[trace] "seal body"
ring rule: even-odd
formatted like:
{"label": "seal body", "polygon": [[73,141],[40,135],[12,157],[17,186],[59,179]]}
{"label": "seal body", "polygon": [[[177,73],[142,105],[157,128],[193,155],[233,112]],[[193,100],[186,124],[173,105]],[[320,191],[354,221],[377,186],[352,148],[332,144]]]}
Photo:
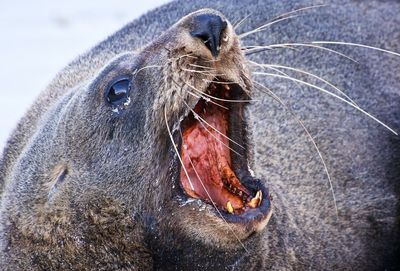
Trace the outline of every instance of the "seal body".
{"label": "seal body", "polygon": [[[399,12],[400,4],[394,1],[335,2],[326,7],[311,10],[308,14],[273,24],[270,28],[241,39],[233,32],[244,33],[264,24],[279,14],[312,5],[308,2],[288,1],[198,1],[191,3],[177,0],[137,19],[77,59],[60,72],[34,104],[12,134],[4,151],[0,166],[1,193],[0,264],[8,270],[45,269],[207,270],[266,269],[396,269],[399,240],[398,198],[400,139],[354,108],[302,83],[260,74],[269,72],[262,69],[256,74],[249,61],[290,67],[314,72],[344,91],[363,108],[396,130],[400,130],[399,112],[400,62],[398,57],[367,49],[336,45],[329,47],[351,57],[355,62],[333,52],[310,46],[276,49],[245,56],[241,49],[252,46],[334,40],[365,44],[400,52]],[[188,114],[184,102],[193,107],[195,102],[189,92],[197,92],[181,82],[186,82],[198,89],[204,88],[204,79],[211,80],[219,73],[227,74],[246,90],[252,88],[254,103],[246,107],[245,117],[249,127],[248,135],[254,150],[248,159],[256,175],[261,176],[273,196],[274,214],[266,227],[255,234],[256,225],[250,230],[223,220],[196,201],[182,202],[179,197],[183,190],[176,181],[180,167],[167,127],[175,137],[174,120]],[[218,65],[213,63],[217,47],[207,48],[190,34],[196,17],[203,14],[217,16],[234,23],[250,15],[237,30],[228,25],[230,40],[220,49]],[[124,78],[130,79],[129,99],[118,105],[110,104],[106,97],[111,85]],[[205,74],[194,75],[176,67],[192,64],[216,69]],[[324,159],[332,180],[330,186],[318,153],[298,120],[303,123],[315,141]],[[286,69],[284,75],[317,84],[321,81]],[[258,83],[270,89],[285,102],[286,107],[258,88]],[[193,54],[211,61],[193,62],[183,55]],[[215,9],[192,13],[203,8]]]}

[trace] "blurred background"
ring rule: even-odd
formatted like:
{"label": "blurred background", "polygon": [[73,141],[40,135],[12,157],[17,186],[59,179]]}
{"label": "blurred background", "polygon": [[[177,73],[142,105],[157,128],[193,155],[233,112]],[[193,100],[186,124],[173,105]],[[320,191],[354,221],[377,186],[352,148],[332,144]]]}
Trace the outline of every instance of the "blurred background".
{"label": "blurred background", "polygon": [[107,0],[87,1],[76,0],[62,1],[40,0],[31,1],[27,0],[11,1],[2,1],[0,12],[0,33],[1,37],[0,48],[0,80],[1,84],[0,93],[0,154],[9,135],[25,112],[37,96],[46,86],[58,71],[79,55],[87,50],[135,18],[148,11],[170,0],[148,0],[144,1],[128,0],[117,0],[111,1]]}

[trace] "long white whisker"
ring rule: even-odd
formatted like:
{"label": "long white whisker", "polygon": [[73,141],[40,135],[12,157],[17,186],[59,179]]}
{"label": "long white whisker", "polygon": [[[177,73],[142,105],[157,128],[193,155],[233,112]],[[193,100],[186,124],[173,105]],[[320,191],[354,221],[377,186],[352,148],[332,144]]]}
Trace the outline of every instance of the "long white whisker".
{"label": "long white whisker", "polygon": [[[304,74],[305,74],[314,78],[328,85],[334,89],[339,93],[345,97],[356,106],[359,106],[356,102],[347,95],[344,92],[328,81],[316,75],[306,71],[299,69],[286,66],[270,64],[262,64],[256,63],[259,65],[263,67],[268,67],[266,68],[272,67],[277,68],[290,70]],[[286,75],[286,76],[290,77],[287,75]]]}
{"label": "long white whisker", "polygon": [[190,63],[189,65],[195,67],[202,68],[214,71],[217,70],[215,68],[204,66]]}
{"label": "long white whisker", "polygon": [[201,97],[203,96],[200,96],[196,94],[195,94],[192,92],[188,90],[187,91],[188,93],[193,96],[199,99],[203,98]]}
{"label": "long white whisker", "polygon": [[[252,64],[253,64],[260,67],[264,70],[266,68],[270,69],[280,74],[282,74],[286,76],[291,77],[288,74],[276,68],[267,66],[265,66],[269,64],[260,64],[256,62],[252,61],[249,60],[249,63]],[[300,90],[301,88],[301,86],[296,82],[293,83],[296,84],[299,88]]]}
{"label": "long white whisker", "polygon": [[[226,110],[229,110],[229,108],[218,103],[203,95],[203,92],[199,92],[198,91],[199,95],[195,94],[189,90],[186,90],[187,92],[193,96],[196,96],[194,97],[201,99],[199,98],[203,98],[206,101],[216,105],[217,106],[222,108]],[[178,87],[180,85],[175,82],[175,83]]]}
{"label": "long white whisker", "polygon": [[361,112],[377,122],[378,123],[383,126],[394,134],[397,135],[399,134],[393,129],[369,113],[345,99],[333,93],[322,88],[309,83],[301,80],[290,77],[285,76],[276,74],[260,72],[253,72],[253,74],[258,75],[263,75],[281,78],[289,80],[303,84],[315,89],[319,90],[329,95],[334,97],[347,104]]}
{"label": "long white whisker", "polygon": [[[238,36],[241,38],[243,38],[251,34],[265,30],[268,27],[276,23],[292,18],[300,16],[301,15],[297,15],[289,16],[289,15],[302,11],[308,10],[310,9],[322,7],[327,6],[326,4],[323,4],[319,5],[315,5],[301,8],[288,12],[284,13],[274,17],[270,22],[263,25],[257,28],[247,32],[243,33]],[[245,19],[247,19],[248,15]]]}
{"label": "long white whisker", "polygon": [[266,30],[266,29],[272,25],[282,21],[286,20],[300,16],[301,15],[294,15],[290,16],[274,20],[273,21],[263,25],[253,30],[243,33],[237,36],[241,39],[242,39],[249,35]]}
{"label": "long white whisker", "polygon": [[179,152],[174,142],[172,134],[170,130],[169,125],[167,119],[166,107],[164,105],[164,116],[166,125],[170,139],[176,153],[184,171],[188,179],[191,188],[194,192],[194,188],[189,175],[185,167],[181,157],[180,156]]}
{"label": "long white whisker", "polygon": [[269,92],[264,92],[268,95],[269,95],[279,102],[296,120],[302,127],[311,141],[319,156],[324,168],[324,170],[328,179],[329,184],[334,203],[335,208],[337,217],[338,217],[338,210],[336,198],[335,194],[331,177],[325,161],[322,155],[316,142],[300,118],[290,109],[288,105],[282,101],[282,99],[271,90],[265,86],[256,81],[254,81],[255,83],[264,88]]}
{"label": "long white whisker", "polygon": [[[201,91],[196,88],[185,82],[186,86],[187,85],[194,90],[202,95],[203,95],[211,99],[214,99],[220,101],[236,103],[244,103],[257,102],[257,100],[238,100],[224,99],[213,96]],[[206,101],[210,101],[208,100],[206,99]]]}
{"label": "long white whisker", "polygon": [[212,76],[216,75],[214,76],[219,76],[221,75],[217,75],[208,71],[204,71],[189,69],[182,67],[180,68],[184,71],[185,71],[193,73],[199,73],[205,75]]}
{"label": "long white whisker", "polygon": [[240,84],[237,82],[226,82],[211,80],[205,79],[201,79],[204,81],[210,83],[214,83],[222,85],[227,85]]}
{"label": "long white whisker", "polygon": [[321,46],[311,44],[307,43],[284,43],[280,44],[275,44],[264,46],[248,46],[244,48],[250,48],[248,49],[244,49],[246,55],[248,55],[255,52],[259,52],[256,50],[279,48],[286,48],[289,46],[294,46],[309,47],[327,51],[341,56],[355,63],[359,64],[360,63],[356,60],[342,53],[332,49]]}
{"label": "long white whisker", "polygon": [[318,5],[314,5],[310,6],[297,9],[293,10],[289,12],[287,12],[275,17],[275,18],[279,18],[285,16],[292,15],[290,14],[296,13],[298,12],[307,10],[317,8],[328,6],[330,4],[320,4]]}
{"label": "long white whisker", "polygon": [[141,67],[140,69],[136,70],[135,70],[133,74],[136,75],[141,71],[145,69],[152,68],[161,68],[165,66],[157,65],[149,65],[147,66]]}
{"label": "long white whisker", "polygon": [[187,54],[181,55],[177,57],[173,58],[170,58],[167,60],[172,61],[177,61],[181,59],[182,58],[186,57],[195,59],[199,58],[193,55],[195,54],[191,53],[189,54]]}
{"label": "long white whisker", "polygon": [[252,14],[252,12],[250,13],[242,19],[236,24],[234,24],[234,27],[233,25],[234,30],[235,30],[240,27],[240,25],[244,23]]}
{"label": "long white whisker", "polygon": [[[200,95],[200,96],[188,90],[186,90],[189,94],[199,99],[203,98],[204,100],[205,98],[205,97]],[[214,104],[226,110],[229,110],[229,108],[223,106],[211,100],[209,100],[209,102]]]}
{"label": "long white whisker", "polygon": [[400,57],[400,53],[376,47],[366,45],[362,44],[348,42],[330,41],[313,41],[310,43],[315,44],[328,44],[345,45],[359,47],[375,50],[393,55]]}
{"label": "long white whisker", "polygon": [[[189,90],[186,89],[185,91],[186,91],[193,96],[194,96],[200,99],[201,98],[205,99],[208,102],[210,102],[226,110],[229,110],[229,108],[219,104],[216,102],[203,95],[204,93],[200,91],[198,91],[199,95],[193,93]],[[181,88],[182,90],[183,86],[180,86],[175,80],[171,80],[175,83],[175,85]],[[189,86],[190,85],[185,82],[184,83]]]}

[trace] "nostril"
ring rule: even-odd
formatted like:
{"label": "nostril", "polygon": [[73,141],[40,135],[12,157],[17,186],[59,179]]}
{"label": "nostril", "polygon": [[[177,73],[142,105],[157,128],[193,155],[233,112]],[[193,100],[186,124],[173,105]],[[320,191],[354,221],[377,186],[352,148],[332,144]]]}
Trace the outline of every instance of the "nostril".
{"label": "nostril", "polygon": [[225,30],[227,26],[227,22],[222,20],[220,16],[212,14],[202,14],[194,17],[194,23],[193,30],[191,33],[192,36],[201,39],[207,47],[211,52],[214,57],[218,56],[220,50],[221,40],[221,33]]}

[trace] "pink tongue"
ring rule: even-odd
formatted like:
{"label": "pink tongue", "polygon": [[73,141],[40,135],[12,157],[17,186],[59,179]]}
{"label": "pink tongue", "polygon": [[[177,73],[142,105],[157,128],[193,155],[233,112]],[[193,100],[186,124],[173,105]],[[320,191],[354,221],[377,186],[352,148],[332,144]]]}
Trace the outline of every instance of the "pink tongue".
{"label": "pink tongue", "polygon": [[[234,209],[240,209],[244,206],[241,198],[229,192],[223,185],[223,181],[227,182],[245,191],[246,190],[240,183],[231,169],[231,160],[228,139],[221,134],[227,135],[228,123],[228,111],[210,103],[206,108],[206,112],[198,112],[199,108],[194,109],[204,121],[199,120],[183,132],[183,141],[181,151],[182,160],[189,176],[189,179],[182,167],[180,177],[183,188],[188,195],[194,198],[198,198],[210,202],[210,197],[217,206],[222,209],[226,208],[227,201],[230,201]],[[211,126],[217,130],[220,132],[215,131]],[[209,125],[203,122],[206,121]]]}

